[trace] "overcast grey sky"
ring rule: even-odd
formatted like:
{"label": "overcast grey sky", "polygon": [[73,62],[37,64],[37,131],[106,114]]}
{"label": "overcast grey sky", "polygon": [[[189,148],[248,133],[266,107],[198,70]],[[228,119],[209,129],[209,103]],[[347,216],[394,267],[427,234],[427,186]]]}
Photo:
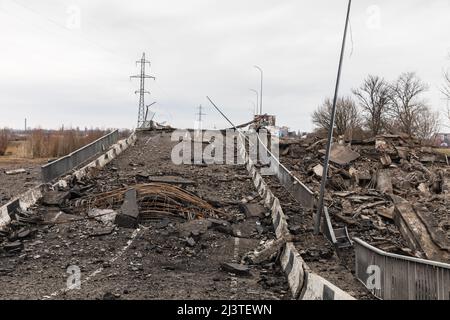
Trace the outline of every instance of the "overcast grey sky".
{"label": "overcast grey sky", "polygon": [[[297,130],[312,130],[310,114],[324,99],[333,93],[347,0],[284,1],[276,0],[220,0],[161,1],[145,0],[0,0],[0,126],[22,128],[25,116],[30,126],[58,127],[62,124],[83,127],[132,127],[136,125],[138,97],[133,93],[138,87],[138,80],[130,80],[129,76],[140,72],[135,64],[144,50],[152,63],[149,73],[157,77],[156,81],[148,81],[147,88],[152,93],[146,102],[157,101],[156,120],[165,121],[176,127],[193,127],[198,105],[203,104],[206,113],[204,127],[226,127],[226,123],[208,103],[205,96],[209,95],[237,123],[248,121],[251,116],[255,95],[248,88],[259,89],[259,73],[252,65],[260,65],[265,71],[264,111],[278,116],[278,124]],[[448,56],[450,49],[450,0],[354,0],[351,17],[351,31],[349,35],[342,78],[341,95],[349,94],[351,89],[358,86],[367,74],[377,74],[391,81],[404,71],[415,71],[431,87],[426,97],[434,110],[443,110],[446,104],[439,90],[444,69],[450,67]]]}

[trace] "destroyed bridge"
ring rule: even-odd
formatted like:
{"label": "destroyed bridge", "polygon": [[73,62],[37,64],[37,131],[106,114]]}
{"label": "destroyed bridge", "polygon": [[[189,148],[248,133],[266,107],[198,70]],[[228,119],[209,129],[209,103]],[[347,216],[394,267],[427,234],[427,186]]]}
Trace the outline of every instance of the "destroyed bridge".
{"label": "destroyed bridge", "polygon": [[[370,140],[335,143],[331,151],[329,177],[320,234],[314,233],[314,216],[323,169],[321,165],[326,141],[314,136],[262,141],[258,135],[257,143],[275,171],[267,174],[267,165],[251,155],[252,144],[247,132],[236,128],[232,146],[227,144],[222,151],[233,159],[233,163],[211,163],[186,157],[184,147],[210,148],[214,141],[190,131],[179,137],[174,129],[165,127],[137,131],[121,141],[117,130],[75,152],[42,167],[41,174],[32,187],[0,205],[0,294],[3,299],[296,299],[308,300],[399,299],[450,300],[449,198],[450,186],[448,158],[403,136],[385,135]],[[182,144],[183,161],[177,165],[173,160],[173,153]],[[17,171],[5,177],[5,182],[18,181],[21,172]],[[279,157],[269,151],[276,142],[279,147]]]}

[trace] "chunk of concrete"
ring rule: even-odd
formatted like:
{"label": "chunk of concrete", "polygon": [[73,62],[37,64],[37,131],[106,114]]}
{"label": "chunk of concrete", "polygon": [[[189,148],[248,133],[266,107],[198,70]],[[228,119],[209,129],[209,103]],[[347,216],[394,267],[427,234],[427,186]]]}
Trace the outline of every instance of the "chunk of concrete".
{"label": "chunk of concrete", "polygon": [[393,206],[388,208],[384,207],[379,208],[376,210],[377,214],[385,218],[392,220],[394,220],[394,216],[395,206]]}
{"label": "chunk of concrete", "polygon": [[42,205],[53,206],[60,206],[65,200],[69,198],[70,193],[68,192],[55,191],[51,190],[53,191],[49,191],[44,194],[41,200]]}
{"label": "chunk of concrete", "polygon": [[177,227],[179,234],[179,236],[183,238],[187,238],[192,236],[197,238],[204,234],[211,224],[208,220],[200,219],[196,220],[192,220],[178,225]]}
{"label": "chunk of concrete", "polygon": [[269,261],[281,251],[287,240],[283,238],[275,240],[267,241],[260,250],[256,251],[253,252],[248,255],[250,261],[254,264],[261,264],[261,263]]}
{"label": "chunk of concrete", "polygon": [[13,170],[5,171],[6,176],[7,175],[15,175],[19,174],[26,173],[28,172],[24,169],[15,169],[17,170]]}
{"label": "chunk of concrete", "polygon": [[246,276],[250,275],[250,272],[249,267],[241,264],[231,263],[221,263],[221,269],[224,271],[232,273],[237,275]]}
{"label": "chunk of concrete", "polygon": [[196,182],[192,180],[186,179],[182,177],[176,176],[149,176],[147,177],[148,181],[158,183],[176,184],[183,185],[191,185],[196,184]]}
{"label": "chunk of concrete", "polygon": [[246,204],[241,204],[241,207],[246,215],[247,218],[256,217],[257,217],[261,218],[265,216],[266,209],[261,205],[260,204],[248,203],[244,203]]}
{"label": "chunk of concrete", "polygon": [[333,144],[331,150],[330,157],[330,161],[337,164],[342,165],[347,165],[354,161],[360,157],[360,154],[354,151],[349,147],[342,145]]}
{"label": "chunk of concrete", "polygon": [[380,157],[380,161],[384,167],[389,167],[392,163],[391,157],[387,154],[384,154]]}
{"label": "chunk of concrete", "polygon": [[137,195],[135,189],[131,189],[126,192],[124,197],[124,201],[120,209],[119,214],[116,215],[115,220],[115,224],[121,227],[128,228],[137,228],[139,221],[139,209],[137,203]]}
{"label": "chunk of concrete", "polygon": [[16,241],[14,242],[8,243],[3,245],[3,249],[8,252],[14,252],[21,251],[23,248],[24,247],[22,242],[18,241]]}
{"label": "chunk of concrete", "polygon": [[228,221],[217,219],[211,218],[206,219],[211,223],[209,227],[210,229],[215,230],[222,233],[229,235],[234,235],[234,233],[233,229]]}
{"label": "chunk of concrete", "polygon": [[87,212],[89,217],[93,217],[95,220],[103,222],[105,224],[109,224],[113,223],[116,217],[117,213],[115,210],[109,209],[103,209],[93,208]]}
{"label": "chunk of concrete", "polygon": [[314,174],[319,177],[321,178],[323,175],[323,169],[324,169],[322,165],[318,164],[319,165],[316,165],[313,169]]}
{"label": "chunk of concrete", "polygon": [[393,192],[392,178],[388,170],[379,170],[377,174],[377,190],[385,194],[392,194]]}

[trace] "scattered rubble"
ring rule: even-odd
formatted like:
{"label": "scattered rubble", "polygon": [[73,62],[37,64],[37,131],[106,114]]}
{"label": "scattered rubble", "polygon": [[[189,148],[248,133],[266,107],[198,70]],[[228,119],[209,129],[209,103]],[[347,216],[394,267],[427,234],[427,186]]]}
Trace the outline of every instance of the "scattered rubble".
{"label": "scattered rubble", "polygon": [[[450,236],[448,225],[450,213],[447,206],[450,196],[450,169],[447,156],[432,148],[421,145],[418,141],[402,135],[381,135],[373,139],[349,141],[346,145],[343,141],[333,144],[330,162],[329,177],[325,200],[332,218],[338,226],[342,224],[348,226],[351,236],[357,236],[372,244],[377,244],[382,240],[389,244],[379,248],[390,252],[415,256],[433,258],[448,263]],[[296,176],[317,194],[320,187],[324,149],[327,141],[311,135],[303,139],[281,139],[280,144],[281,162],[287,166]],[[421,214],[416,206],[410,207],[415,217],[425,226],[423,230],[441,251],[439,255],[427,245],[413,246],[411,240],[406,235],[406,229],[400,227],[398,222],[399,204],[393,200],[393,196],[401,197],[409,203],[421,205]],[[409,220],[409,229],[415,229]],[[418,233],[413,237],[419,237]]]}
{"label": "scattered rubble", "polygon": [[230,273],[242,276],[248,276],[250,275],[250,271],[249,267],[241,264],[231,263],[222,263],[221,265],[221,269],[227,272],[231,272]]}
{"label": "scattered rubble", "polygon": [[[2,284],[0,298],[67,299],[287,299],[291,297],[286,279],[279,265],[264,262],[256,265],[239,264],[246,252],[252,251],[258,244],[275,238],[270,217],[258,215],[247,218],[241,206],[244,197],[248,204],[258,204],[260,200],[244,166],[213,166],[175,165],[170,161],[170,153],[173,146],[169,134],[143,133],[135,146],[130,148],[102,170],[94,170],[83,179],[70,181],[45,193],[43,199],[25,211],[17,209],[7,230],[0,231],[0,280]],[[78,266],[83,274],[82,290],[73,290],[52,296],[66,287],[68,266]],[[138,229],[128,229],[115,224],[117,217],[129,214],[135,218],[137,212],[139,220]],[[238,276],[236,287],[230,290],[232,273]],[[156,137],[149,142],[149,136]]]}

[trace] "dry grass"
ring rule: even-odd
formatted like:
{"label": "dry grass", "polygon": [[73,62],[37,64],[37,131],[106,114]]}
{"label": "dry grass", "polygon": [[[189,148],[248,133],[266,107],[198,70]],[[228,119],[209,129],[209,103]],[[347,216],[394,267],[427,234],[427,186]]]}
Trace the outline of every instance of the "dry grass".
{"label": "dry grass", "polygon": [[5,154],[10,138],[10,131],[7,129],[5,128],[0,130],[0,156],[2,156]]}
{"label": "dry grass", "polygon": [[64,156],[92,142],[106,134],[108,131],[97,129],[84,130],[74,129],[61,129],[57,131],[50,131],[42,129],[33,129],[29,135],[28,140],[28,148],[31,152],[30,153],[32,158],[51,158]]}
{"label": "dry grass", "polygon": [[445,154],[449,156],[450,156],[450,149],[448,148],[446,149],[437,149],[437,151]]}

